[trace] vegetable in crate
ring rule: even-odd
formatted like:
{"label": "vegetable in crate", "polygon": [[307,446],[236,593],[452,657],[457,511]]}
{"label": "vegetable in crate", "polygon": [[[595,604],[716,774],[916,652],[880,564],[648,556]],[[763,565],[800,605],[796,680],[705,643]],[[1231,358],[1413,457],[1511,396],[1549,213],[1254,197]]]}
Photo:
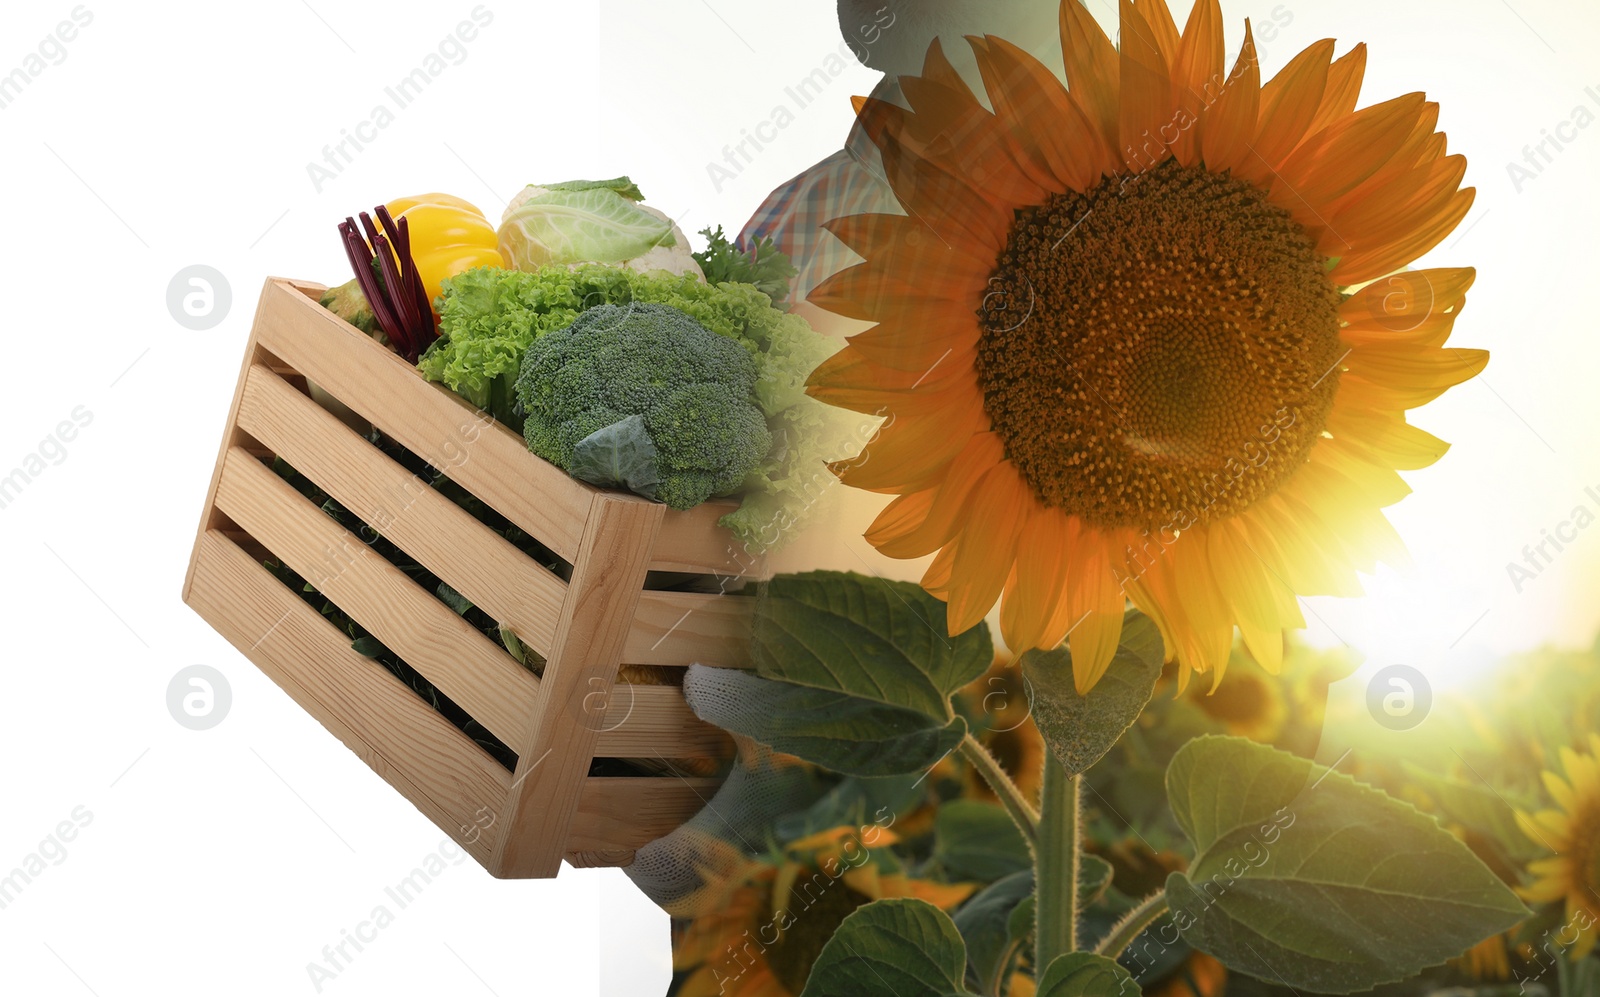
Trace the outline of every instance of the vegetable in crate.
{"label": "vegetable in crate", "polygon": [[763,410],[770,418],[794,406],[822,407],[805,396],[805,382],[810,373],[838,345],[815,332],[803,318],[776,309],[767,295],[747,283],[706,284],[689,275],[640,273],[612,266],[582,265],[571,268],[549,267],[533,272],[487,269],[472,270],[446,281],[440,316],[440,339],[417,364],[426,378],[442,383],[503,422],[518,426],[509,389],[518,376],[524,352],[542,335],[570,324],[584,309],[604,304],[659,303],[680,309],[717,334],[734,339],[754,356],[758,370],[758,396]]}
{"label": "vegetable in crate", "polygon": [[507,266],[530,271],[551,265],[567,265],[589,262],[611,264],[642,272],[658,270],[701,277],[700,269],[684,235],[667,214],[641,203],[643,195],[627,176],[605,181],[576,181],[527,187],[508,204],[499,229],[499,247]]}
{"label": "vegetable in crate", "polygon": [[[480,268],[447,280],[441,309],[440,338],[419,362],[419,370],[430,380],[441,382],[505,424],[521,428],[514,388],[525,352],[540,337],[571,324],[586,308],[604,304],[659,303],[681,309],[711,331],[739,343],[754,359],[757,369],[756,397],[775,443],[743,486],[743,505],[720,520],[753,555],[774,549],[822,505],[819,499],[835,481],[825,462],[852,456],[864,437],[853,414],[823,404],[805,394],[806,377],[838,344],[815,332],[804,319],[774,307],[767,294],[748,283],[703,283],[692,276],[636,272],[616,267],[590,264],[573,267],[552,266],[533,272]],[[764,254],[739,270],[772,279],[784,276],[777,263],[783,256]]]}
{"label": "vegetable in crate", "polygon": [[412,255],[408,219],[394,220],[386,207],[380,205],[375,210],[382,232],[366,212],[360,214],[361,228],[348,216],[338,228],[357,282],[372,308],[375,324],[383,333],[392,349],[411,363],[415,363],[423,350],[431,346],[437,336],[436,322],[427,298],[425,287]]}
{"label": "vegetable in crate", "polygon": [[[503,265],[495,229],[479,209],[465,200],[444,193],[430,193],[392,200],[384,206],[397,223],[403,219],[407,222],[411,240],[411,251],[428,300],[436,311],[443,280],[475,267]],[[325,292],[319,303],[369,335],[378,328],[369,302],[357,278]]]}
{"label": "vegetable in crate", "polygon": [[719,224],[715,229],[707,227],[699,232],[708,240],[707,250],[692,254],[710,284],[729,282],[749,284],[768,296],[774,304],[785,302],[789,296],[791,279],[798,273],[789,258],[778,249],[770,237],[758,237],[747,250],[742,250],[727,238]]}
{"label": "vegetable in crate", "polygon": [[526,416],[524,435],[532,452],[602,487],[625,486],[681,510],[736,490],[767,455],[773,441],[755,397],[757,373],[753,359],[738,343],[709,331],[684,312],[662,304],[639,304],[590,308],[567,327],[542,336],[527,352],[516,388]]}

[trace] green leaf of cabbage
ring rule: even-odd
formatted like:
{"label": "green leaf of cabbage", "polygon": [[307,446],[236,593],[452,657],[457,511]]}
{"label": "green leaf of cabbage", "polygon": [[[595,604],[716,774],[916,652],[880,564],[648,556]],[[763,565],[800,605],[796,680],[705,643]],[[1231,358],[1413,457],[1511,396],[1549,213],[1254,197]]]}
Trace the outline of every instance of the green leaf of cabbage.
{"label": "green leaf of cabbage", "polygon": [[578,180],[539,185],[551,191],[584,191],[594,189],[608,189],[631,201],[639,202],[644,200],[644,196],[637,185],[627,175],[607,180],[596,181]]}
{"label": "green leaf of cabbage", "polygon": [[647,212],[611,188],[597,187],[580,190],[544,190],[508,213],[499,229],[500,247],[510,263],[520,270],[533,270],[545,265],[584,262],[614,263],[631,259],[657,247],[670,247],[676,244],[671,223]]}
{"label": "green leaf of cabbage", "polygon": [[965,944],[950,917],[927,902],[909,899],[889,899],[866,904],[847,917],[823,948],[799,997],[946,997],[968,993],[962,985],[966,964]]}
{"label": "green leaf of cabbage", "polygon": [[1109,751],[1135,721],[1149,701],[1162,668],[1164,646],[1154,622],[1134,610],[1126,615],[1119,647],[1105,674],[1086,697],[1078,694],[1074,682],[1071,655],[1065,647],[1049,651],[1030,651],[1022,656],[1021,665],[1030,690],[1032,716],[1044,740],[1069,774],[1082,774]]}
{"label": "green leaf of cabbage", "polygon": [[642,416],[635,414],[595,431],[576,444],[567,470],[574,477],[602,488],[622,487],[642,496],[654,499],[659,482],[658,453]]}
{"label": "green leaf of cabbage", "polygon": [[1349,993],[1403,979],[1456,956],[1483,939],[1516,925],[1528,912],[1521,902],[1469,849],[1425,814],[1349,777],[1290,754],[1240,738],[1207,736],[1183,746],[1168,767],[1167,786],[1173,813],[1198,853],[1186,873],[1172,873],[1165,887],[1175,926],[1185,940],[1233,969],[1269,982],[1318,993]]}

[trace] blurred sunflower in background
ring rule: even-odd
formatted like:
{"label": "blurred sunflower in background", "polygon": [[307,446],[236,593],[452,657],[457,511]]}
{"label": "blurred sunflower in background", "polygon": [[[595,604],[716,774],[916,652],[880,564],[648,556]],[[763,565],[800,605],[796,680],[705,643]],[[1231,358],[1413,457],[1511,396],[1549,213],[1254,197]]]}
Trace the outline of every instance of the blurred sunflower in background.
{"label": "blurred sunflower in background", "polygon": [[868,99],[859,118],[881,152],[886,178],[906,213],[846,216],[827,227],[866,261],[833,276],[808,297],[816,306],[875,324],[814,372],[810,390],[819,399],[887,420],[859,457],[834,468],[847,484],[895,496],[866,535],[888,557],[935,556],[922,584],[948,602],[951,633],[974,626],[1000,598],[1002,634],[1013,651],[1070,643],[1077,688],[1086,692],[1106,670],[1119,640],[1126,597],[1156,622],[1185,685],[1192,671],[1222,676],[1237,625],[1252,655],[1271,672],[1282,658],[1281,631],[1304,626],[1296,595],[1359,593],[1354,572],[1404,560],[1404,548],[1380,511],[1410,491],[1396,472],[1430,465],[1448,445],[1407,423],[1405,413],[1482,370],[1486,352],[1443,348],[1474,277],[1470,269],[1426,270],[1388,277],[1440,242],[1472,206],[1463,157],[1447,155],[1436,104],[1415,93],[1356,110],[1367,54],[1361,45],[1336,60],[1331,39],[1309,47],[1263,87],[1249,24],[1237,63],[1227,72],[1218,0],[1198,0],[1181,35],[1163,0],[1122,1],[1120,51],[1077,0],[1064,0],[1059,15],[1067,88],[1036,59],[999,37],[971,39],[993,112],[981,105],[934,43],[920,75],[900,80],[910,108]]}
{"label": "blurred sunflower in background", "polygon": [[1289,706],[1283,684],[1274,677],[1254,669],[1240,669],[1227,684],[1209,693],[1199,686],[1190,687],[1185,694],[1205,715],[1220,724],[1226,733],[1265,743],[1273,743],[1282,733],[1289,716]]}
{"label": "blurred sunflower in background", "polygon": [[1594,949],[1600,929],[1600,733],[1588,735],[1589,754],[1581,754],[1565,747],[1559,751],[1564,775],[1548,770],[1543,773],[1544,786],[1558,807],[1532,813],[1517,811],[1517,823],[1528,837],[1555,854],[1529,863],[1528,870],[1535,880],[1518,891],[1527,902],[1547,904],[1564,902],[1565,923],[1557,939],[1570,946],[1571,959],[1582,960]]}
{"label": "blurred sunflower in background", "polygon": [[975,884],[946,884],[910,877],[887,850],[897,839],[893,832],[881,829],[868,845],[855,825],[830,829],[789,843],[776,854],[748,860],[729,844],[711,838],[703,844],[701,870],[703,886],[678,912],[693,911],[692,919],[676,922],[672,941],[674,970],[683,975],[672,997],[793,997],[801,992],[815,960],[843,920],[858,907],[880,898],[905,897],[921,899],[949,911],[974,893]]}
{"label": "blurred sunflower in background", "polygon": [[[1029,693],[1019,665],[1009,653],[1001,651],[985,674],[958,692],[957,702],[967,718],[969,728],[980,743],[999,763],[1027,800],[1037,805],[1041,795],[1046,746],[1031,716]],[[962,782],[962,796],[994,802],[996,794],[981,775],[969,765],[948,758],[933,770],[935,775],[954,776]]]}

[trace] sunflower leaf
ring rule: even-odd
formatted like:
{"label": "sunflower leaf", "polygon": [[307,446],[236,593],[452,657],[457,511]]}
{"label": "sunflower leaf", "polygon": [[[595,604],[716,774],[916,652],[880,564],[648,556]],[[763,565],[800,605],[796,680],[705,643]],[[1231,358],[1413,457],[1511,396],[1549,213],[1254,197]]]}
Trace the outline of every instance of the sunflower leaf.
{"label": "sunflower leaf", "polygon": [[1032,856],[1028,845],[1012,819],[1001,806],[981,801],[956,799],[942,804],[936,813],[934,857],[953,879],[990,882],[1032,868]]}
{"label": "sunflower leaf", "polygon": [[1070,652],[1064,647],[1048,651],[1030,651],[1021,657],[1022,670],[1029,688],[1033,719],[1047,744],[1070,775],[1083,774],[1108,752],[1148,704],[1162,669],[1163,647],[1158,630],[1148,618],[1132,610],[1125,617],[1120,644],[1110,666],[1086,697],[1078,694],[1075,687]]}
{"label": "sunflower leaf", "polygon": [[1022,904],[1032,900],[1034,887],[1033,871],[1029,869],[1015,873],[997,881],[970,899],[955,913],[953,920],[966,945],[970,977],[981,993],[990,994],[999,992],[998,984],[1006,975],[1025,942],[1027,932],[1011,931],[1011,919]]}
{"label": "sunflower leaf", "polygon": [[1136,997],[1141,991],[1128,970],[1111,958],[1086,952],[1076,952],[1060,956],[1051,962],[1039,983],[1036,997]]}
{"label": "sunflower leaf", "polygon": [[967,960],[965,942],[949,916],[924,900],[890,899],[869,903],[849,914],[823,948],[814,965],[800,997],[947,997],[969,993],[962,984]]}
{"label": "sunflower leaf", "polygon": [[1324,766],[1242,738],[1206,736],[1181,747],[1168,769],[1167,785],[1172,811],[1198,853],[1187,871],[1170,875],[1165,889],[1175,925],[1189,944],[1218,958],[1231,969],[1271,982],[1321,993],[1349,993],[1403,979],[1456,956],[1480,940],[1512,927],[1529,913],[1519,900],[1467,847],[1415,808]]}
{"label": "sunflower leaf", "polygon": [[1487,837],[1503,849],[1508,859],[1519,865],[1546,854],[1546,849],[1530,839],[1518,828],[1512,807],[1519,805],[1528,810],[1534,809],[1530,801],[1520,798],[1513,792],[1496,790],[1483,783],[1475,785],[1438,776],[1411,762],[1402,762],[1402,768],[1408,778],[1432,798],[1443,816]]}
{"label": "sunflower leaf", "polygon": [[980,625],[954,637],[948,636],[946,606],[917,585],[847,572],[818,571],[774,577],[762,590],[756,606],[752,655],[757,673],[766,678],[854,696],[940,718],[941,725],[952,715],[948,699],[955,691],[983,674],[993,662],[993,646],[987,627]]}
{"label": "sunflower leaf", "polygon": [[683,691],[686,701],[700,719],[751,738],[764,745],[845,775],[884,776],[924,773],[957,747],[968,729],[961,718],[946,719],[860,697],[766,679],[738,670],[692,665],[685,674]]}

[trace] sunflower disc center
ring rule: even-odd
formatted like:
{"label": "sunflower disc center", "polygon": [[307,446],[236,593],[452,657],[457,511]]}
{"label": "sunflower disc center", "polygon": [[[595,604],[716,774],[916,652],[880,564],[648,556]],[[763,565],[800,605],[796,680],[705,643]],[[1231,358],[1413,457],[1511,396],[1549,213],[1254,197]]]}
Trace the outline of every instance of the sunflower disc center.
{"label": "sunflower disc center", "polygon": [[1019,211],[981,307],[978,376],[992,425],[1040,501],[1079,516],[1095,527],[1181,530],[1236,514],[1275,491],[1303,462],[1322,433],[1339,379],[1338,291],[1305,229],[1250,183],[1169,161],[1137,177],[1109,177],[1089,191],[1054,195],[1043,205]]}

